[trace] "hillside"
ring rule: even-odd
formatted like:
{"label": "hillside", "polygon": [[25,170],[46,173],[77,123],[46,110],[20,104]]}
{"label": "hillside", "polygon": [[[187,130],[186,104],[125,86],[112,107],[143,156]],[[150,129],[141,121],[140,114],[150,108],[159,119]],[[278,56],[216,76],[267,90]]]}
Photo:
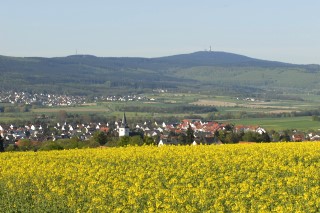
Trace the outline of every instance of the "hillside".
{"label": "hillside", "polygon": [[159,88],[184,91],[211,91],[223,93],[254,93],[258,94],[278,91],[278,94],[284,93],[294,93],[308,91],[317,94],[320,90],[320,65],[299,65],[256,59],[231,53],[202,51],[189,54],[185,54],[155,58],[113,57],[99,57],[88,55],[77,55],[51,58],[29,57],[24,58],[0,56],[0,82],[2,90],[22,90],[86,95],[101,94],[127,93],[129,89],[136,92],[141,92]]}

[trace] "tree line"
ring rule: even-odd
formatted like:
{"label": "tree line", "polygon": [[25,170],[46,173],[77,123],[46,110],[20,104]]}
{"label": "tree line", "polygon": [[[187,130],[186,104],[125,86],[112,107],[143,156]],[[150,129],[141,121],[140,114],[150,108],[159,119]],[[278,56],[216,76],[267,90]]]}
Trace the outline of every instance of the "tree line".
{"label": "tree line", "polygon": [[174,106],[164,107],[144,106],[123,106],[119,108],[119,111],[134,112],[144,112],[163,113],[203,113],[216,112],[218,111],[216,107],[212,106],[206,106],[188,105],[178,105]]}

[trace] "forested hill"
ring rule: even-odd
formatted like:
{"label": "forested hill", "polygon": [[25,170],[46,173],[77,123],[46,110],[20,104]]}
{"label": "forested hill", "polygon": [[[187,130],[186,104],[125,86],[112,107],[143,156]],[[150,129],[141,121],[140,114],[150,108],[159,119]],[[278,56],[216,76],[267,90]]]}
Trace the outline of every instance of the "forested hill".
{"label": "forested hill", "polygon": [[161,61],[165,63],[169,63],[173,65],[179,65],[184,67],[203,66],[218,66],[216,65],[225,66],[254,66],[258,64],[265,65],[270,67],[279,66],[291,66],[288,64],[263,60],[256,59],[236,54],[223,52],[205,51],[200,51],[202,52],[197,52],[189,54],[185,54],[163,57],[157,58],[153,60]]}
{"label": "forested hill", "polygon": [[204,51],[186,54],[155,58],[121,57],[98,57],[90,55],[75,55],[64,57],[47,58],[35,57],[14,57],[0,56],[0,82],[2,90],[15,90],[42,91],[83,95],[126,92],[130,90],[139,92],[159,88],[165,88],[175,90],[219,91],[229,92],[236,91],[241,93],[271,91],[275,89],[290,90],[312,89],[314,91],[320,90],[319,65],[297,65],[256,59],[245,56],[225,52]]}

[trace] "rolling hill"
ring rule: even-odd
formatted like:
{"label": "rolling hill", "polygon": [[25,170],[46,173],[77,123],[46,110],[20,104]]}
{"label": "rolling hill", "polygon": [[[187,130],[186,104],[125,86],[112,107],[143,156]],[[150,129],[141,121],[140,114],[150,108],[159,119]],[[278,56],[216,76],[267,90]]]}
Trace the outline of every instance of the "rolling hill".
{"label": "rolling hill", "polygon": [[0,80],[1,90],[24,90],[34,92],[51,92],[83,95],[128,93],[128,91],[139,92],[149,91],[158,88],[166,88],[170,90],[187,91],[201,91],[217,93],[249,94],[266,94],[270,93],[283,94],[290,94],[303,93],[307,91],[316,94],[320,94],[320,65],[300,65],[256,59],[241,55],[223,52],[202,51],[193,53],[154,58],[116,57],[98,57],[90,55],[75,55],[64,57],[47,58],[35,57],[16,57],[0,56]]}

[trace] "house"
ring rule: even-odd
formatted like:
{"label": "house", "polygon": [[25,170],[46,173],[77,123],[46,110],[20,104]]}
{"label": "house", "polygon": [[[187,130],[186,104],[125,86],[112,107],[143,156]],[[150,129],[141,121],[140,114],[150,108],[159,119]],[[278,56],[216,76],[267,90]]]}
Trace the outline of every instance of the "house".
{"label": "house", "polygon": [[301,142],[305,140],[305,135],[302,133],[295,133],[297,134],[293,134],[292,137],[292,141],[297,142]]}
{"label": "house", "polygon": [[243,132],[244,132],[244,133],[249,131],[256,132],[260,134],[266,133],[266,130],[259,126],[254,126],[240,125],[236,125],[234,128],[234,129],[236,133]]}
{"label": "house", "polygon": [[110,129],[111,128],[107,127],[102,126],[101,128],[100,126],[100,131],[107,133],[108,133]]}
{"label": "house", "polygon": [[258,127],[255,131],[261,135],[267,132],[266,131],[266,130],[260,127]]}
{"label": "house", "polygon": [[158,144],[159,147],[164,145],[163,141],[161,139]]}

